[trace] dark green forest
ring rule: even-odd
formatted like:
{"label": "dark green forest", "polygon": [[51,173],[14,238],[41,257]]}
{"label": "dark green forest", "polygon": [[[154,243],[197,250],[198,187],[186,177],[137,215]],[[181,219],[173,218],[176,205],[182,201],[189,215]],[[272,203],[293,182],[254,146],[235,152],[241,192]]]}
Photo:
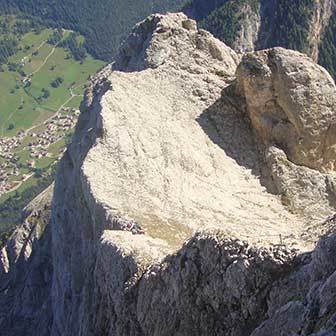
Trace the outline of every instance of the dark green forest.
{"label": "dark green forest", "polygon": [[[281,46],[297,50],[304,51],[308,48],[308,38],[309,24],[313,11],[314,0],[301,0],[297,2],[290,0],[269,1],[265,0],[214,0],[209,2],[202,0],[195,0],[189,7],[189,11],[192,12],[195,18],[200,18],[200,25],[204,28],[210,31],[217,37],[221,39],[231,46],[236,36],[245,14],[243,10],[243,6],[250,6],[253,11],[257,12],[260,10],[262,19],[261,28],[263,37],[260,42],[260,47],[268,47]],[[207,13],[205,16],[201,13]]]}
{"label": "dark green forest", "polygon": [[103,60],[110,61],[122,40],[128,33],[134,24],[143,19],[150,14],[154,12],[159,12],[174,11],[181,7],[185,0],[100,0],[93,1],[91,0],[0,0],[0,13],[5,14],[15,14],[19,13],[32,16],[37,18],[47,25],[53,27],[61,27],[73,30],[78,32],[85,36],[85,49],[92,55]]}
{"label": "dark green forest", "polygon": [[322,40],[321,47],[320,46],[319,60],[320,64],[326,68],[332,74],[335,79],[336,77],[336,18],[334,14],[331,18],[330,24],[329,25]]}
{"label": "dark green forest", "polygon": [[218,9],[228,1],[226,0],[207,0],[209,1],[201,0],[188,0],[184,5],[182,9],[185,12],[190,16],[191,16],[198,21],[199,21],[205,18],[212,12],[217,10]]}
{"label": "dark green forest", "polygon": [[[314,5],[314,0],[302,0],[295,2],[291,0],[278,0],[273,7],[266,2],[262,6],[263,13],[262,18],[262,25],[261,30],[268,35],[268,39],[265,41],[260,41],[261,47],[271,47],[280,46],[295,50],[298,50],[302,52],[308,52],[309,45],[308,41],[310,24],[312,18]],[[264,46],[263,44],[268,44]]]}
{"label": "dark green forest", "polygon": [[18,41],[14,38],[6,38],[0,40],[0,64],[4,64],[8,62],[8,58],[16,53],[18,49]]}

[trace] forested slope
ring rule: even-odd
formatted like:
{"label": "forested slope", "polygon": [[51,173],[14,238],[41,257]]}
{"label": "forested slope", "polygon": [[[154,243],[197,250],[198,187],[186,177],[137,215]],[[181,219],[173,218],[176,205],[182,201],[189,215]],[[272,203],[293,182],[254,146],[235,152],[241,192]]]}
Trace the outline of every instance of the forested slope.
{"label": "forested slope", "polygon": [[[247,50],[261,49],[279,46],[301,51],[311,56],[327,69],[335,78],[336,72],[336,45],[335,41],[336,25],[336,20],[332,13],[335,7],[335,0],[302,0],[298,1],[286,0],[213,0],[209,1],[201,0],[194,0],[188,2],[184,9],[187,13],[197,19],[201,27],[210,31],[217,37],[233,48]],[[248,43],[244,42],[250,34],[252,36]]]}
{"label": "forested slope", "polygon": [[335,79],[336,75],[336,18],[334,14],[331,18],[330,23],[328,27],[325,32],[324,37],[323,37],[320,49],[320,55],[319,59],[320,63],[328,69],[334,76]]}
{"label": "forested slope", "polygon": [[308,42],[309,26],[313,14],[314,0],[301,0],[296,3],[288,0],[270,1],[248,0],[229,0],[212,10],[211,13],[202,19],[201,24],[204,28],[209,30],[223,39],[229,44],[234,38],[240,28],[241,22],[245,19],[246,13],[246,8],[250,7],[253,12],[260,15],[261,35],[258,43],[258,47],[263,47],[267,44],[267,47],[280,46],[303,51],[308,48],[309,40]]}
{"label": "forested slope", "polygon": [[0,13],[13,13],[20,12],[31,15],[41,19],[45,22],[52,26],[59,26],[77,31],[84,35],[86,39],[86,48],[92,55],[104,60],[111,60],[112,56],[123,37],[125,37],[134,24],[141,20],[151,13],[156,12],[164,12],[167,10],[173,11],[179,8],[185,0],[99,0],[95,1],[85,0],[55,0],[51,1],[47,0],[0,0]]}

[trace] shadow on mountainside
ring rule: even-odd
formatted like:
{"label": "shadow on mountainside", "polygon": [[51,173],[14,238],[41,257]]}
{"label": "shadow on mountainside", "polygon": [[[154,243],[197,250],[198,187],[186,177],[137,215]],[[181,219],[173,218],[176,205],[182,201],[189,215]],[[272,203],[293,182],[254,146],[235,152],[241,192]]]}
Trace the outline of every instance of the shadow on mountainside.
{"label": "shadow on mountainside", "polygon": [[[150,267],[149,275],[140,279],[136,295],[138,311],[148,312],[137,317],[146,335],[204,335],[208,334],[215,335],[249,335],[257,336],[298,334],[302,329],[307,330],[306,336],[313,331],[334,328],[335,310],[335,295],[325,288],[334,288],[336,280],[335,273],[336,267],[334,258],[336,234],[331,234],[320,239],[313,251],[297,255],[294,250],[287,249],[283,246],[275,246],[271,248],[256,247],[238,239],[218,235],[208,235],[204,233],[197,233],[175,254],[165,258],[161,267],[157,265]],[[279,314],[284,322],[279,326]]]}
{"label": "shadow on mountainside", "polygon": [[197,121],[212,142],[219,146],[230,157],[236,161],[239,165],[251,170],[252,174],[256,176],[260,179],[260,183],[266,188],[268,192],[275,194],[276,192],[269,176],[268,170],[265,164],[263,156],[252,129],[250,121],[245,111],[246,102],[244,97],[237,93],[236,83],[234,81],[231,85],[223,89],[221,97],[205,110],[197,119]]}
{"label": "shadow on mountainside", "polygon": [[[0,269],[0,325],[1,335],[11,336],[42,335],[50,335],[52,322],[53,319],[51,305],[51,292],[53,268],[51,244],[51,227],[50,222],[51,200],[46,197],[45,202],[38,210],[34,210],[13,233],[2,252],[8,257],[8,270]],[[49,191],[51,196],[52,190]]]}
{"label": "shadow on mountainside", "polygon": [[222,96],[209,107],[198,117],[197,121],[204,131],[214,143],[224,150],[226,154],[236,161],[240,165],[252,170],[253,174],[260,176],[261,174],[260,165],[261,157],[258,151],[249,119],[244,115],[245,101],[243,97],[231,96],[233,89],[231,85],[222,91]]}

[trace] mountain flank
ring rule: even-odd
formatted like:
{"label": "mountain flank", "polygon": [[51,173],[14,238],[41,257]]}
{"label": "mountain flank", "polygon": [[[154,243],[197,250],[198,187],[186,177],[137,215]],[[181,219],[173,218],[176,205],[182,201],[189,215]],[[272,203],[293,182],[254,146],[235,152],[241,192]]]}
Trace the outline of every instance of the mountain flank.
{"label": "mountain flank", "polygon": [[322,65],[335,77],[336,69],[334,60],[335,56],[335,0],[304,0],[295,2],[286,0],[214,0],[210,1],[198,0],[192,0],[185,7],[185,12],[197,19],[201,27],[207,29],[235,50],[241,52],[264,49],[278,46],[300,51],[307,54]]}
{"label": "mountain flank", "polygon": [[[0,327],[8,335],[191,335],[334,335],[335,326],[335,209],[336,205],[335,172],[335,83],[327,71],[303,54],[279,47],[240,55],[181,13],[167,15],[155,14],[137,24],[118,52],[114,62],[92,79],[87,89],[73,139],[60,162],[52,199],[50,220],[38,240],[15,238],[21,226],[2,250],[0,306],[8,309],[0,314]],[[13,286],[20,275],[25,275],[23,283],[40,283],[40,289],[34,298],[39,304],[33,307],[24,303],[31,302],[31,291],[17,291]],[[35,247],[19,268],[7,256],[25,254],[27,241],[34,240]],[[50,247],[50,257],[46,261],[49,272],[41,273],[45,244]],[[37,325],[33,332],[27,325]]]}

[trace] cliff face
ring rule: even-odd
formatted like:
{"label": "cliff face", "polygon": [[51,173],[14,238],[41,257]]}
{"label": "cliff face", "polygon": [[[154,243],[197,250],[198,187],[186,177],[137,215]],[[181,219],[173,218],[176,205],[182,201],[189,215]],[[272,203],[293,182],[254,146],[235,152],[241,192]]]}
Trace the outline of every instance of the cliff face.
{"label": "cliff face", "polygon": [[[35,305],[31,321],[40,324],[38,335],[233,335],[306,335],[334,328],[334,293],[336,264],[333,258],[336,238],[333,234],[335,203],[334,137],[328,133],[335,120],[335,86],[327,72],[300,53],[280,48],[249,54],[240,59],[234,51],[203,30],[197,30],[196,23],[182,14],[152,15],[137,25],[121,49],[114,63],[92,79],[81,107],[81,113],[72,142],[60,163],[53,196],[51,222],[38,241],[38,247],[45,239],[52,252],[52,278],[45,277],[38,300],[47,306],[47,318],[41,319],[42,310]],[[3,313],[0,324],[8,335],[35,335],[26,325],[26,320],[12,324],[17,314],[10,319]],[[9,273],[8,245],[2,252],[1,277]],[[323,236],[313,252],[306,252]],[[36,277],[33,272],[26,277],[26,282]],[[37,265],[43,257],[36,252]],[[31,302],[31,298],[24,298],[23,303]]]}
{"label": "cliff face", "polygon": [[51,201],[53,190],[52,185],[35,199],[24,209],[23,216],[23,224],[17,228],[5,246],[0,253],[0,326],[1,334],[9,336],[22,335],[49,335],[51,331],[52,320],[51,295],[52,272],[53,268],[51,254],[51,230],[50,223]]}

